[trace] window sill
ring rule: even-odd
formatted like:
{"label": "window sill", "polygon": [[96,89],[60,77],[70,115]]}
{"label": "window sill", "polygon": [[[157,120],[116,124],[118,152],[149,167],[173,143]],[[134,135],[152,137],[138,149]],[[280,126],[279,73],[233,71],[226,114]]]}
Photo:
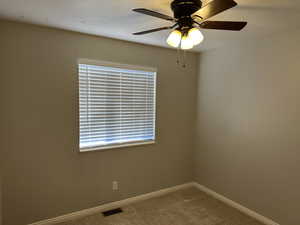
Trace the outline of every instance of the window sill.
{"label": "window sill", "polygon": [[117,148],[121,148],[135,146],[139,146],[146,145],[155,144],[155,140],[151,141],[139,142],[130,143],[118,144],[112,145],[102,146],[87,148],[82,148],[78,151],[83,152],[97,151],[113,149]]}

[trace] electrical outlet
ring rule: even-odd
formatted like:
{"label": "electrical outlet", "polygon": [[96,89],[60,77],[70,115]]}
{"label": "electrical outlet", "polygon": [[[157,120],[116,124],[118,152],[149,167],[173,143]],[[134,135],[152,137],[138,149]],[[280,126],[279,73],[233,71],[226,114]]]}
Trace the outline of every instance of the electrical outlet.
{"label": "electrical outlet", "polygon": [[114,190],[115,191],[119,189],[118,186],[118,182],[117,181],[113,181],[112,184],[112,190]]}

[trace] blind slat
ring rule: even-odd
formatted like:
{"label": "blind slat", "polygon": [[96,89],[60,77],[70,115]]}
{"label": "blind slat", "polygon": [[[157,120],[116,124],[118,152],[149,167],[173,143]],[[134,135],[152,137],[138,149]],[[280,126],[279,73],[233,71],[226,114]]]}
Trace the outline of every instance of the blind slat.
{"label": "blind slat", "polygon": [[80,140],[84,141],[89,141],[87,142],[96,141],[108,141],[112,139],[114,139],[116,143],[120,141],[122,139],[127,139],[139,137],[147,137],[151,138],[153,133],[151,130],[150,132],[144,133],[138,132],[130,134],[130,133],[125,134],[113,135],[109,134],[109,133],[106,135],[100,135],[96,136],[84,137]]}
{"label": "blind slat", "polygon": [[150,128],[146,128],[148,129],[132,130],[124,130],[123,132],[118,130],[112,130],[109,132],[103,132],[105,131],[99,132],[93,131],[93,133],[82,133],[81,135],[81,139],[88,139],[101,137],[105,137],[124,136],[136,134],[145,134],[152,133],[152,129]]}
{"label": "blind slat", "polygon": [[114,121],[120,123],[122,122],[123,123],[129,122],[134,123],[134,122],[139,123],[137,122],[145,121],[145,119],[147,119],[151,120],[155,117],[151,116],[149,116],[141,117],[141,116],[137,119],[134,118],[134,115],[130,116],[122,117],[122,120],[121,117],[113,117],[107,118],[104,116],[101,118],[93,117],[95,118],[90,118],[82,120],[81,125],[84,126],[90,126],[93,124],[97,125],[105,121]]}

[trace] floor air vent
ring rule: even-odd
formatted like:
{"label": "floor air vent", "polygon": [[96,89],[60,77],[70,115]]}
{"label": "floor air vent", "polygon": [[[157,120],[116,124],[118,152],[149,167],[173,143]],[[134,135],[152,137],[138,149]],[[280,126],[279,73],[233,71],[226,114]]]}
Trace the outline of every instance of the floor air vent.
{"label": "floor air vent", "polygon": [[105,217],[120,213],[121,213],[124,211],[120,208],[116,208],[114,209],[102,212],[103,216]]}

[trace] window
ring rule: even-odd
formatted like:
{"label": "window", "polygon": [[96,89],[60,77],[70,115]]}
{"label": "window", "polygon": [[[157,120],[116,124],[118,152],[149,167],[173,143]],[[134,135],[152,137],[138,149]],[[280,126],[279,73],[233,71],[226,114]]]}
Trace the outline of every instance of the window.
{"label": "window", "polygon": [[87,151],[133,145],[154,143],[155,139],[155,112],[156,70],[149,68],[143,68],[126,65],[120,65],[104,62],[98,62],[87,60],[80,60],[79,65],[79,95],[80,121],[80,151]]}

